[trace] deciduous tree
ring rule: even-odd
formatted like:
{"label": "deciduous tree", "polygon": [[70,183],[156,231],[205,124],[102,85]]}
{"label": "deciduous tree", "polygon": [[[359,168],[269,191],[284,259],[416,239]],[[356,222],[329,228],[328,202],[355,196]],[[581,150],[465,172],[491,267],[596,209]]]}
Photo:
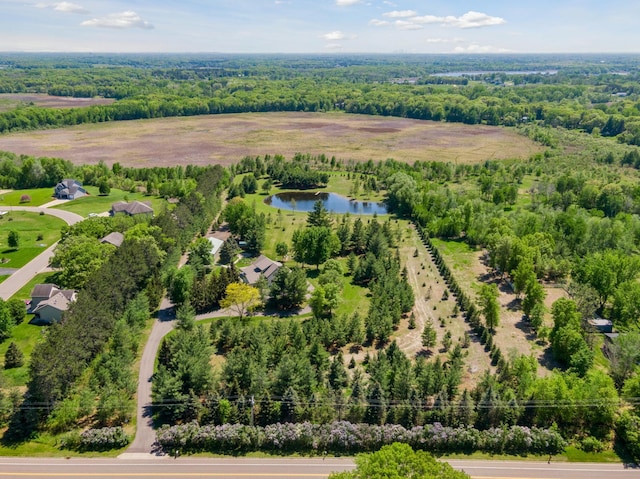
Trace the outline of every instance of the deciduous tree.
{"label": "deciduous tree", "polygon": [[248,312],[250,312],[260,304],[260,292],[254,287],[244,283],[230,283],[225,290],[225,297],[220,303],[221,308],[230,308],[236,312],[241,320]]}

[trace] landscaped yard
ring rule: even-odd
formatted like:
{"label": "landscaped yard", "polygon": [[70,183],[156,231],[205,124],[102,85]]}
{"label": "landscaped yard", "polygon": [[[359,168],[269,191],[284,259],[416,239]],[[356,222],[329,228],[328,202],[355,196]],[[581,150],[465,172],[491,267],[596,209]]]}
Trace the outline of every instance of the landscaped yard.
{"label": "landscaped yard", "polygon": [[[43,188],[20,190],[14,190],[0,195],[0,210],[3,210],[10,206],[39,206],[49,202],[55,199],[53,195],[54,190],[53,186],[48,188]],[[28,201],[21,201],[21,197],[26,196],[32,198]]]}
{"label": "landscaped yard", "polygon": [[[0,218],[0,257],[9,260],[0,266],[11,268],[19,268],[23,266],[54,243],[59,240],[62,227],[66,224],[63,220],[49,215],[40,215],[36,213],[17,211],[12,211]],[[8,248],[8,233],[13,230],[17,232],[21,241],[18,249]]]}
{"label": "landscaped yard", "polygon": [[[28,315],[26,319],[20,324],[13,328],[11,337],[0,344],[0,358],[3,358],[10,343],[15,342],[24,355],[25,359],[25,363],[22,367],[6,370],[2,372],[10,387],[26,385],[28,378],[28,362],[32,351],[35,345],[41,336],[44,326],[37,326],[29,324],[29,320],[34,316]],[[40,273],[11,297],[23,300],[30,299],[30,293],[36,284],[49,282],[53,273]]]}
{"label": "landscaped yard", "polygon": [[150,201],[155,211],[159,211],[160,206],[167,202],[162,198],[147,196],[139,192],[133,193],[113,188],[109,195],[99,195],[99,191],[97,187],[89,186],[86,188],[90,195],[66,202],[62,204],[55,206],[56,209],[60,209],[78,214],[86,218],[91,213],[99,214],[110,210],[113,203],[120,201]]}

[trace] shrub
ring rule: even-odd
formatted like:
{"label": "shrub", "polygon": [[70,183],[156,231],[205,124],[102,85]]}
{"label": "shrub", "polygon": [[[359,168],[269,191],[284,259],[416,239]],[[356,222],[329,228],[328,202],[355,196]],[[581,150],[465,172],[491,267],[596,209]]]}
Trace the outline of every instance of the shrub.
{"label": "shrub", "polygon": [[27,194],[22,194],[20,198],[20,203],[26,203],[31,202],[32,198]]}
{"label": "shrub", "polygon": [[600,452],[606,449],[606,447],[604,443],[593,437],[589,436],[582,439],[579,444],[579,448],[586,452]]}
{"label": "shrub", "polygon": [[493,453],[525,454],[556,454],[562,451],[566,444],[559,433],[553,430],[516,426],[481,431],[471,427],[446,427],[438,423],[407,429],[400,425],[390,424],[380,425],[356,424],[345,421],[337,421],[329,424],[295,423],[276,423],[264,427],[233,424],[200,426],[194,422],[182,425],[162,426],[157,432],[157,441],[166,452],[180,450],[186,452],[292,451],[304,453],[334,452],[338,454],[375,451],[386,445],[396,442],[409,443],[413,448],[437,452],[468,452],[476,450]]}
{"label": "shrub", "polygon": [[81,450],[102,451],[112,449],[118,449],[124,447],[130,442],[122,427],[104,427],[106,428],[94,429],[88,429],[80,434],[80,442],[79,446]]}
{"label": "shrub", "polygon": [[616,424],[616,433],[618,437],[625,445],[629,453],[635,461],[640,461],[640,417],[637,416],[629,412],[624,412],[619,418]]}

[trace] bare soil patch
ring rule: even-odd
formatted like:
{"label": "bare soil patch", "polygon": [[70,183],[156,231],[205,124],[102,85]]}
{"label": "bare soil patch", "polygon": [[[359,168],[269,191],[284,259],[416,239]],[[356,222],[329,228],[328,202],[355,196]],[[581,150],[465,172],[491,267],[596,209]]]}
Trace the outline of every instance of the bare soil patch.
{"label": "bare soil patch", "polygon": [[103,98],[85,98],[63,97],[53,96],[45,94],[38,94],[32,93],[24,94],[0,94],[0,111],[5,111],[16,107],[19,105],[32,104],[36,106],[48,108],[69,108],[84,107],[98,105],[106,105],[111,104],[116,100]]}
{"label": "bare soil patch", "polygon": [[[538,374],[544,376],[548,375],[552,369],[559,366],[550,357],[546,345],[540,345],[528,321],[524,319],[521,307],[521,300],[517,298],[507,281],[495,275],[491,268],[485,263],[483,251],[457,251],[453,252],[446,247],[441,247],[440,252],[462,288],[469,294],[471,298],[475,298],[477,291],[482,283],[494,283],[499,287],[500,323],[496,330],[494,337],[494,342],[507,357],[513,354],[533,355],[539,363]],[[552,304],[556,299],[567,296],[566,291],[557,285],[548,285],[544,284],[546,294],[545,305],[549,311]],[[550,315],[546,316],[547,326],[551,323]]]}
{"label": "bare soil patch", "polygon": [[253,113],[170,118],[103,123],[40,131],[14,133],[0,136],[0,150],[35,156],[62,157],[76,164],[93,164],[103,161],[108,165],[118,162],[125,166],[139,167],[156,166],[172,166],[178,164],[233,164],[246,155],[282,154],[289,159],[297,152],[335,156],[339,159],[360,161],[394,159],[411,163],[418,161],[449,161],[461,163],[474,163],[490,159],[525,158],[540,150],[540,146],[510,129],[480,125],[470,125],[337,113],[295,113]]}

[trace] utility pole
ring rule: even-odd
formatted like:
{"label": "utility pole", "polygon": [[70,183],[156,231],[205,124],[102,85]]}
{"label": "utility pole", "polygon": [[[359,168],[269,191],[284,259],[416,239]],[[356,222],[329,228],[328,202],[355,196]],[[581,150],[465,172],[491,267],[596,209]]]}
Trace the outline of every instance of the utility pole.
{"label": "utility pole", "polygon": [[254,406],[255,402],[254,397],[252,394],[250,401],[251,409],[250,422],[250,426],[254,427]]}

